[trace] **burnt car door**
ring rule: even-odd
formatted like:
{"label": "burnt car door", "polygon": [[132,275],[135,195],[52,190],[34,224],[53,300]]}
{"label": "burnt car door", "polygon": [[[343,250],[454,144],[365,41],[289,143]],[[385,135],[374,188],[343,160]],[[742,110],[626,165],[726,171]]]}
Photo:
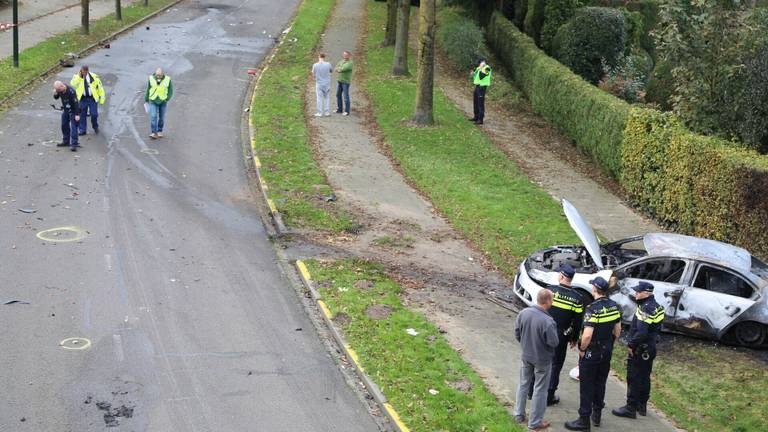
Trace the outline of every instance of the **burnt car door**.
{"label": "burnt car door", "polygon": [[734,270],[708,263],[697,263],[694,274],[691,279],[691,286],[686,287],[679,300],[675,317],[675,324],[679,331],[705,337],[719,339],[724,331],[743,313],[755,304],[757,293],[756,289],[749,280]]}
{"label": "burnt car door", "polygon": [[624,322],[630,322],[635,313],[637,304],[633,301],[634,293],[631,288],[641,281],[646,281],[654,284],[654,296],[656,300],[665,310],[665,319],[662,325],[670,330],[674,328],[674,318],[677,307],[677,302],[685,287],[682,283],[689,262],[683,259],[667,257],[650,257],[631,262],[616,270],[619,292],[610,297],[622,307],[622,318]]}

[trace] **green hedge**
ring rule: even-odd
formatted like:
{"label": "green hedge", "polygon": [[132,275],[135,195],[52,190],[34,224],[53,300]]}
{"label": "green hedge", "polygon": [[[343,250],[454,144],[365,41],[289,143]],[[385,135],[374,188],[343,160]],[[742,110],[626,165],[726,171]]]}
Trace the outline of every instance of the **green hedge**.
{"label": "green hedge", "polygon": [[555,125],[582,150],[590,154],[613,176],[618,176],[621,162],[621,144],[629,110],[629,105],[593,86],[574,74],[567,68],[538,49],[530,38],[522,33],[510,22],[497,12],[492,18],[488,28],[488,40],[511,72],[517,84],[528,97],[533,110]]}
{"label": "green hedge", "polygon": [[631,110],[625,133],[620,181],[630,198],[658,220],[674,227],[680,232],[746,246],[751,252],[760,256],[768,256],[768,200],[763,199],[768,188],[768,159],[752,151],[734,148],[731,144],[718,138],[701,136],[690,132],[670,113],[640,108]]}

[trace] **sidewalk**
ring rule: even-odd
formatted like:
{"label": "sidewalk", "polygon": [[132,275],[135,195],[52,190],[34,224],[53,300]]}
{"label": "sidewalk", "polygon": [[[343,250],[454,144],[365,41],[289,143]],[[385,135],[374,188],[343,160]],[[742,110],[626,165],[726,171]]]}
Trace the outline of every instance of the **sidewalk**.
{"label": "sidewalk", "polygon": [[[417,191],[413,189],[392,164],[378,138],[365,95],[360,89],[362,84],[358,65],[351,88],[352,116],[346,117],[314,118],[314,83],[306,87],[307,113],[319,162],[339,198],[339,204],[356,209],[366,223],[366,231],[356,239],[345,239],[343,246],[347,251],[401,270],[403,278],[420,279],[424,286],[406,291],[406,302],[424,312],[428,318],[447,332],[447,339],[484,379],[488,386],[504,403],[512,405],[517,384],[519,347],[513,336],[514,314],[488,302],[484,292],[509,288],[508,282],[498,273],[486,271],[481,264],[482,258],[454,234],[452,229]],[[365,22],[366,0],[340,0],[328,25],[321,50],[334,65],[343,50],[350,49],[362,35],[360,26]],[[577,417],[578,383],[564,377],[560,390],[561,404],[548,410],[546,418],[553,423],[552,430],[563,430],[563,422]],[[602,431],[671,431],[675,429],[655,413],[637,421],[615,418],[605,411]],[[609,381],[606,399],[607,408],[622,406],[627,388],[613,376]],[[621,204],[619,199],[607,194],[613,204],[610,219],[621,219],[629,225],[638,220],[632,211]],[[410,239],[410,246],[391,252],[376,244],[384,235]],[[573,188],[582,184],[606,194],[604,189],[573,172],[567,183]],[[554,196],[567,195],[578,206],[594,199],[587,194],[571,196],[571,192],[552,190],[545,187]],[[609,237],[623,235],[632,228],[647,228],[638,223],[627,228],[602,230]],[[576,364],[576,352],[569,352],[564,374]],[[360,65],[360,52],[353,49],[353,59]],[[568,172],[567,164],[559,170]]]}
{"label": "sidewalk", "polygon": [[[77,0],[27,0],[19,4],[19,19],[22,23],[19,28],[19,39],[20,51],[33,46],[53,36],[80,27],[81,9]],[[95,20],[114,13],[115,7],[114,0],[90,0],[90,19]],[[12,29],[0,33],[0,58],[12,56]],[[12,23],[12,12],[11,7],[0,9],[0,22]],[[139,0],[122,0],[123,8]]]}

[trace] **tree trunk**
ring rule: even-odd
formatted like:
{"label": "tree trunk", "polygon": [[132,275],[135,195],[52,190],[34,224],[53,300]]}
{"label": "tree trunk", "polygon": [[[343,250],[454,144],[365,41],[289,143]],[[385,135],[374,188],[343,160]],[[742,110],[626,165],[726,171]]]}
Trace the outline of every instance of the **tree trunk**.
{"label": "tree trunk", "polygon": [[122,20],[122,13],[121,0],[115,0],[115,16],[117,20]]}
{"label": "tree trunk", "polygon": [[433,110],[433,99],[435,52],[436,18],[436,0],[421,0],[419,9],[420,13],[419,30],[419,51],[417,77],[417,89],[415,111],[413,117],[413,121],[419,125],[430,125],[434,123]]}
{"label": "tree trunk", "polygon": [[144,7],[149,6],[149,0],[144,0],[143,5],[146,6]]}
{"label": "tree trunk", "polygon": [[89,35],[89,0],[81,0],[81,30],[82,34]]}
{"label": "tree trunk", "polygon": [[390,46],[395,44],[396,37],[397,23],[397,10],[398,12],[397,1],[399,0],[387,0],[387,19],[384,42],[382,42],[382,46]]}
{"label": "tree trunk", "polygon": [[402,76],[409,75],[408,64],[408,51],[409,33],[410,11],[410,0],[398,0],[397,30],[393,66],[392,73],[396,76]]}

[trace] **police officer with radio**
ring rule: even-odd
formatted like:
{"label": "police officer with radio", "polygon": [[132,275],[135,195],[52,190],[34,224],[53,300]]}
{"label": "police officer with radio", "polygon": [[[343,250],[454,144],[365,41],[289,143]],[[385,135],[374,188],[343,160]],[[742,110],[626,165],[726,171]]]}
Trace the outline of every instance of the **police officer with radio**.
{"label": "police officer with radio", "polygon": [[559,403],[560,399],[556,394],[559,383],[559,378],[566,356],[568,345],[573,348],[578,340],[582,324],[584,308],[581,295],[570,286],[575,273],[574,267],[566,263],[559,267],[558,285],[553,285],[549,287],[553,294],[553,302],[549,312],[557,324],[559,343],[554,352],[548,391],[547,404],[549,406]]}
{"label": "police officer with radio", "polygon": [[641,281],[634,287],[637,309],[630,328],[628,338],[627,379],[628,386],[626,406],[612,410],[612,414],[621,417],[635,419],[637,414],[646,415],[646,406],[650,395],[652,366],[656,353],[656,344],[659,331],[665,315],[664,308],[656,302],[653,294],[654,286],[647,282]]}
{"label": "police officer with radio", "polygon": [[604,400],[607,379],[610,369],[610,363],[614,343],[621,333],[621,312],[619,306],[612,300],[606,297],[609,289],[609,282],[599,276],[590,281],[595,301],[585,308],[583,324],[584,328],[578,345],[579,353],[580,402],[578,419],[564,423],[567,430],[586,431],[591,431],[590,418],[595,426],[599,426],[601,422],[601,411],[605,405]]}
{"label": "police officer with radio", "polygon": [[482,125],[484,120],[485,110],[485,98],[488,88],[491,84],[492,68],[486,63],[485,59],[481,58],[472,73],[472,78],[474,86],[475,86],[473,96],[473,110],[474,116],[469,120],[478,125]]}
{"label": "police officer with radio", "polygon": [[70,146],[70,150],[75,152],[79,146],[78,139],[78,131],[80,119],[80,111],[75,89],[67,85],[60,81],[55,81],[53,87],[53,98],[62,102],[61,110],[61,129],[64,140],[56,146],[63,147]]}

